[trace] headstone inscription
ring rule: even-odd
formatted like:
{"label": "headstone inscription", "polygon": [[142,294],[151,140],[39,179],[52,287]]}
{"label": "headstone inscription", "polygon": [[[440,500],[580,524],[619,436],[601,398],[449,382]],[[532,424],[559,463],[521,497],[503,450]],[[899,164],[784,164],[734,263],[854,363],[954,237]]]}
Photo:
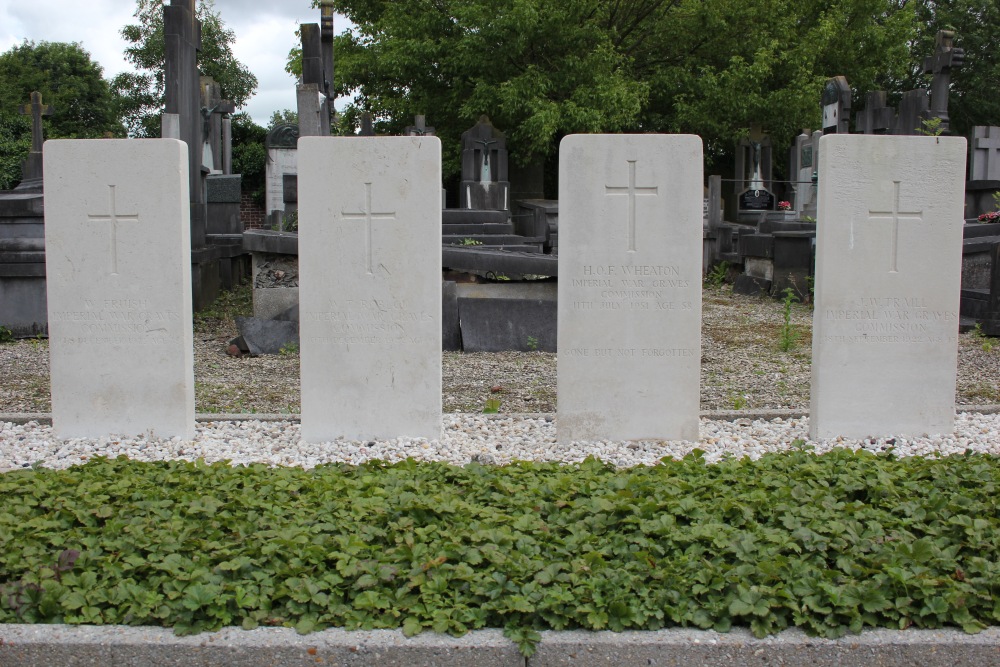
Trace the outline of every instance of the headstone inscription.
{"label": "headstone inscription", "polygon": [[702,143],[699,137],[685,135],[573,135],[563,139],[560,149],[560,217],[568,222],[561,228],[558,297],[558,442],[601,439],[623,440],[646,439],[696,440],[698,436],[702,252]]}
{"label": "headstone inscription", "polygon": [[42,103],[42,96],[40,92],[35,91],[30,94],[30,103],[19,107],[20,114],[32,116],[32,142],[29,154],[22,164],[22,178],[16,189],[20,191],[27,190],[38,190],[42,188],[43,165],[43,133],[42,116],[51,116],[54,112],[53,106]]}
{"label": "headstone inscription", "polygon": [[954,416],[958,321],[962,255],[965,139],[953,137],[906,137],[851,135],[828,135],[822,139],[816,269],[810,431],[813,438],[952,433]]}
{"label": "headstone inscription", "polygon": [[65,438],[152,433],[157,436],[191,438],[194,434],[194,399],[189,204],[186,145],[174,139],[126,140],[56,140],[45,144],[46,212],[45,229],[53,423],[57,437]]}
{"label": "headstone inscription", "polygon": [[347,137],[307,137],[299,140],[299,237],[302,436],[309,443],[343,438],[441,437],[441,209],[440,205],[441,159],[440,140],[435,137],[378,137],[363,141]]}

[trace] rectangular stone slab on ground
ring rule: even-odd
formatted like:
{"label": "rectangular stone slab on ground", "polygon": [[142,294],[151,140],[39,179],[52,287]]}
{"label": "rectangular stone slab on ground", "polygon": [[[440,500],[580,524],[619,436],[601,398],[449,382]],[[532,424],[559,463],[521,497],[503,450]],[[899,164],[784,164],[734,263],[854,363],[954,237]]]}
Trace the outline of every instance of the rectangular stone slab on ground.
{"label": "rectangular stone slab on ground", "polygon": [[821,139],[810,424],[812,438],[937,434],[954,431],[958,323],[963,235],[963,211],[966,146],[965,138],[831,135]]}
{"label": "rectangular stone slab on ground", "polygon": [[150,431],[154,436],[192,438],[195,430],[189,203],[186,144],[174,139],[124,140],[53,140],[45,143],[45,232],[53,426],[60,438],[136,435]]}
{"label": "rectangular stone slab on ground", "polygon": [[699,413],[702,227],[702,143],[700,137],[685,135],[575,135],[564,138],[560,148],[560,240],[558,302],[558,439],[561,444],[577,440],[698,440]]}
{"label": "rectangular stone slab on ground", "polygon": [[299,139],[299,236],[302,438],[308,442],[323,442],[339,438],[364,439],[407,437],[440,438],[442,401],[441,394],[441,159],[440,140],[435,137],[344,138],[334,137],[306,137]]}

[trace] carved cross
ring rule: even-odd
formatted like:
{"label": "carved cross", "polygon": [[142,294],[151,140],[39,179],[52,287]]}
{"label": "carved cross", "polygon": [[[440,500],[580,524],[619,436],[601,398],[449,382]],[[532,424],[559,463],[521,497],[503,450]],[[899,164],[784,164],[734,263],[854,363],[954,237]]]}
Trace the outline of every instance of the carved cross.
{"label": "carved cross", "polygon": [[51,116],[54,111],[52,105],[42,105],[42,96],[40,92],[35,91],[30,94],[30,104],[26,105],[19,105],[20,114],[32,116],[32,145],[31,152],[41,153],[43,144],[42,116]]}
{"label": "carved cross", "polygon": [[372,225],[373,221],[378,220],[396,220],[396,216],[395,211],[387,212],[373,212],[372,199],[372,182],[365,182],[365,188],[366,202],[363,210],[359,212],[342,212],[341,216],[343,220],[363,220],[365,224],[365,241],[366,273],[373,276]]}
{"label": "carved cross", "polygon": [[894,181],[893,207],[891,211],[879,211],[869,210],[869,221],[886,220],[892,220],[892,231],[890,255],[890,273],[897,273],[899,221],[903,220],[922,221],[922,211],[900,211],[900,181]]}
{"label": "carved cross", "polygon": [[138,214],[118,214],[116,208],[116,198],[115,185],[109,185],[109,214],[104,214],[88,215],[88,220],[92,222],[111,222],[111,275],[118,275],[117,232],[117,227],[119,222],[139,222]]}
{"label": "carved cross", "polygon": [[987,151],[986,169],[984,173],[988,176],[994,176],[1000,173],[1000,133],[994,132],[992,128],[986,131],[991,133],[985,137],[976,137],[974,140],[974,148]]}
{"label": "carved cross", "polygon": [[614,186],[606,185],[606,196],[628,196],[628,217],[627,221],[628,247],[628,252],[635,252],[637,248],[636,239],[636,196],[658,196],[658,186],[637,187],[636,182],[636,160],[629,160],[629,186]]}
{"label": "carved cross", "polygon": [[933,74],[931,89],[931,114],[942,119],[941,128],[947,132],[949,123],[948,112],[948,103],[950,84],[951,70],[960,68],[964,63],[965,53],[963,49],[954,47],[954,31],[942,30],[936,34],[936,46],[935,55],[925,58],[923,65],[923,74]]}

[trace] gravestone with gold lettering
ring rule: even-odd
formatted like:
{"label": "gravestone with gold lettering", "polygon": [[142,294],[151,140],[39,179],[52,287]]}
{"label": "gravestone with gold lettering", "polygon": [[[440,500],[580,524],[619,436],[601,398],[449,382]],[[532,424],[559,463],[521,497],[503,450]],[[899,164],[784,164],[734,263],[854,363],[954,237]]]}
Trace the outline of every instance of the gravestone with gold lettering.
{"label": "gravestone with gold lettering", "polygon": [[189,201],[186,144],[176,139],[110,140],[50,140],[44,145],[45,231],[53,425],[57,436],[65,438],[151,433],[156,436],[191,438],[194,434],[194,401]]}
{"label": "gravestone with gold lettering", "polygon": [[560,259],[558,292],[558,442],[598,439],[623,440],[653,439],[698,440],[699,410],[702,226],[702,141],[694,135],[574,135],[563,139],[560,149]]}
{"label": "gravestone with gold lettering", "polygon": [[811,398],[810,429],[812,438],[912,435],[952,432],[954,427],[957,344],[963,236],[963,210],[966,139],[958,137],[910,137],[835,134],[821,138]]}
{"label": "gravestone with gold lettering", "polygon": [[441,437],[441,206],[440,201],[441,151],[438,137],[419,137],[375,137],[362,141],[347,137],[303,137],[299,139],[299,273],[302,438],[309,442],[322,442],[339,438],[370,439],[403,437]]}

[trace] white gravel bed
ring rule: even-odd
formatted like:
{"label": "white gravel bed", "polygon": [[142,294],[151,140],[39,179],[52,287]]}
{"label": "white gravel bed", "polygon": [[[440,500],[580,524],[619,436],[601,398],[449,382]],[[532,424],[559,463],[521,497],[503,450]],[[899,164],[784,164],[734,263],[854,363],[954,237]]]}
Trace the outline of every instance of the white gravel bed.
{"label": "white gravel bed", "polygon": [[223,421],[199,423],[194,441],[145,437],[59,440],[53,437],[52,427],[32,422],[23,425],[0,421],[0,472],[36,466],[64,468],[83,463],[95,456],[115,457],[122,455],[141,461],[180,460],[228,461],[235,465],[257,462],[273,465],[310,467],[331,462],[358,464],[375,459],[394,463],[409,457],[422,461],[441,461],[463,466],[473,460],[486,464],[504,464],[519,460],[578,462],[591,455],[616,466],[654,465],[664,457],[682,458],[696,448],[703,450],[706,461],[712,464],[728,456],[758,458],[764,454],[806,445],[817,454],[839,447],[877,452],[891,450],[898,456],[943,456],[967,451],[1000,455],[1000,414],[959,413],[954,434],[855,439],[840,438],[814,441],[808,439],[808,417],[725,421],[701,419],[700,441],[575,442],[567,446],[558,446],[553,416],[487,416],[476,414],[448,414],[443,417],[441,440],[399,438],[385,441],[348,441],[311,444],[301,441],[299,423],[284,421]]}

